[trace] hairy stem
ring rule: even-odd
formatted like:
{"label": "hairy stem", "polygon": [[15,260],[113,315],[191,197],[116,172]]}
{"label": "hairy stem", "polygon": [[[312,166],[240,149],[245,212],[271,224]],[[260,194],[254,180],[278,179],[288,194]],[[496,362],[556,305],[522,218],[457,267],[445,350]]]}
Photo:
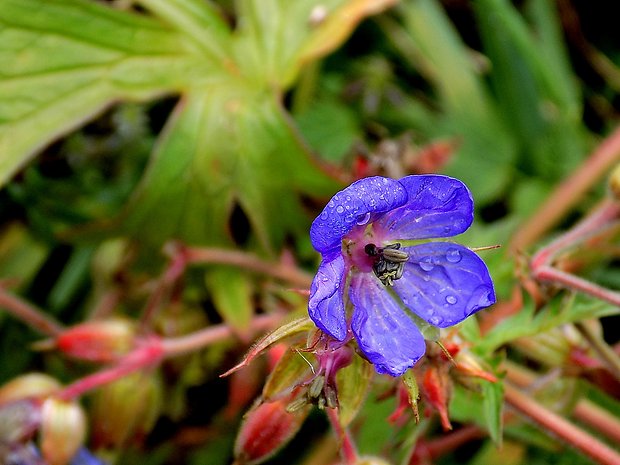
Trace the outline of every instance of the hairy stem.
{"label": "hairy stem", "polygon": [[57,336],[64,330],[63,326],[53,318],[47,315],[41,310],[37,308],[4,289],[1,285],[0,287],[0,306],[10,314],[35,330],[47,336]]}
{"label": "hairy stem", "polygon": [[505,401],[521,414],[538,424],[544,429],[571,446],[575,448],[597,463],[603,465],[620,465],[620,454],[591,435],[580,429],[564,418],[547,408],[508,383],[505,383]]}
{"label": "hairy stem", "polygon": [[331,425],[337,437],[341,443],[341,451],[345,465],[353,465],[357,462],[358,458],[356,449],[352,439],[348,431],[344,428],[342,426],[340,422],[337,409],[327,408],[325,410]]}
{"label": "hairy stem", "polygon": [[573,206],[577,203],[588,190],[620,160],[620,126],[601,143],[577,169],[567,178],[557,186],[555,190],[538,209],[514,235],[510,245],[510,250],[514,252],[522,251],[534,243],[568,213]]}
{"label": "hairy stem", "polygon": [[237,266],[250,271],[270,276],[303,288],[309,288],[312,282],[312,276],[309,274],[293,266],[281,263],[276,263],[263,260],[253,254],[237,251],[215,248],[199,248],[187,247],[185,251],[188,262],[192,264],[201,263],[213,263]]}
{"label": "hairy stem", "polygon": [[[215,326],[211,326],[187,335],[174,338],[163,339],[161,343],[165,358],[174,357],[198,350],[225,339],[235,334],[229,325],[224,324]],[[278,314],[256,316],[251,323],[251,329],[255,331],[260,331],[272,328],[282,321],[282,315]]]}

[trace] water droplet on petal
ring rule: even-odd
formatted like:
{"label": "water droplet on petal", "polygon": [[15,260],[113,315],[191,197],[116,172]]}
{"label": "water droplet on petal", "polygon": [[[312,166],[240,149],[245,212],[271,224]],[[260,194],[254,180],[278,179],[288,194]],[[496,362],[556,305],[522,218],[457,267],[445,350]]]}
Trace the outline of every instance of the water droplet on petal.
{"label": "water droplet on petal", "polygon": [[419,262],[419,265],[422,270],[425,271],[429,272],[430,271],[434,268],[434,264],[432,262],[430,257],[426,257]]}
{"label": "water droplet on petal", "polygon": [[364,215],[359,217],[356,222],[359,225],[364,225],[368,223],[369,221],[371,216],[370,212],[369,212]]}
{"label": "water droplet on petal", "polygon": [[344,207],[342,205],[338,205],[336,208],[337,213],[343,213],[344,211]]}
{"label": "water droplet on petal", "polygon": [[442,323],[443,321],[443,319],[441,317],[437,316],[433,316],[428,319],[429,323],[435,326],[436,326]]}
{"label": "water droplet on petal", "polygon": [[447,250],[446,254],[446,258],[448,262],[452,263],[456,263],[460,262],[462,258],[459,250],[452,248]]}
{"label": "water droplet on petal", "polygon": [[445,301],[449,304],[454,304],[457,302],[457,298],[453,295],[449,295],[445,297]]}

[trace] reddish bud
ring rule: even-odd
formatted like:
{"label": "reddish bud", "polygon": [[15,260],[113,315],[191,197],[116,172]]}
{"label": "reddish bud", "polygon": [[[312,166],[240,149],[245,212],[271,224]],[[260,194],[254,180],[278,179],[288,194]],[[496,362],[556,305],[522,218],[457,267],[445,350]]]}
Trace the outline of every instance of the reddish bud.
{"label": "reddish bud", "polygon": [[299,430],[309,412],[309,407],[301,408],[293,412],[288,412],[287,407],[293,398],[293,396],[271,402],[262,403],[252,408],[246,415],[239,431],[234,450],[237,465],[252,465],[261,463],[271,457],[287,443]]}
{"label": "reddish bud", "polygon": [[448,375],[447,364],[439,367],[430,366],[425,371],[423,377],[423,391],[425,398],[429,403],[439,414],[443,429],[447,431],[452,429],[448,413],[448,407],[450,396],[451,386],[451,382]]}
{"label": "reddish bud", "polygon": [[134,339],[134,330],[130,322],[120,319],[88,322],[67,329],[55,340],[55,347],[67,355],[78,359],[104,363],[113,361],[129,352],[133,345]]}
{"label": "reddish bud", "polygon": [[52,397],[43,402],[41,413],[40,446],[43,457],[49,465],[67,465],[84,441],[86,433],[86,417],[78,403],[62,401]]}

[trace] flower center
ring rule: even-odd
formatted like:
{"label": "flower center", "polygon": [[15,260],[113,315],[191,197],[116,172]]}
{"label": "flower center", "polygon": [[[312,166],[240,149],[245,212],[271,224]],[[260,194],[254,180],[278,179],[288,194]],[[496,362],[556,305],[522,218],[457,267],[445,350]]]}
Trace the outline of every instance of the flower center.
{"label": "flower center", "polygon": [[374,243],[369,243],[364,248],[365,253],[374,260],[372,267],[374,273],[385,286],[392,286],[394,280],[400,279],[403,275],[405,262],[409,260],[409,256],[406,252],[399,250],[402,244],[398,243],[391,244],[384,247],[377,247]]}

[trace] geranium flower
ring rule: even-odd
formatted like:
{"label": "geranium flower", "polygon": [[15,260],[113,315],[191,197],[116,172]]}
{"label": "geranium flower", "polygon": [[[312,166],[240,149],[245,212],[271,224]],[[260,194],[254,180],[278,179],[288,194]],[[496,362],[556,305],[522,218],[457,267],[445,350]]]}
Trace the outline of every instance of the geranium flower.
{"label": "geranium flower", "polygon": [[334,196],[313,223],[310,230],[312,245],[322,256],[322,261],[311,286],[308,308],[310,317],[321,330],[339,341],[344,341],[352,331],[360,349],[378,372],[399,376],[416,363],[425,353],[425,341],[411,313],[433,326],[443,328],[457,324],[477,311],[495,303],[494,287],[486,265],[473,251],[456,243],[423,241],[433,238],[451,237],[467,230],[473,221],[473,201],[469,190],[460,180],[440,175],[412,175],[398,180],[382,177],[368,177],[355,182]]}

